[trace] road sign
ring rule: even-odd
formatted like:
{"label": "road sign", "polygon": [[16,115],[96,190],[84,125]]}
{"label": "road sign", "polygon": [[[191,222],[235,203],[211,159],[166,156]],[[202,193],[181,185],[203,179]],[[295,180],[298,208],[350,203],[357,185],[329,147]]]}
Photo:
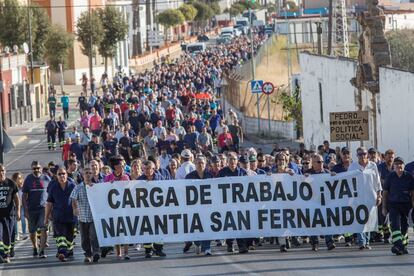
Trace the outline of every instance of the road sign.
{"label": "road sign", "polygon": [[263,80],[252,80],[251,83],[251,92],[254,93],[260,93],[262,92]]}
{"label": "road sign", "polygon": [[330,113],[330,132],[331,142],[337,142],[358,141],[369,140],[369,122],[368,111],[353,111],[349,112],[334,112]]}
{"label": "road sign", "polygon": [[262,86],[262,92],[267,95],[269,95],[273,93],[274,91],[274,85],[270,82],[265,82]]}

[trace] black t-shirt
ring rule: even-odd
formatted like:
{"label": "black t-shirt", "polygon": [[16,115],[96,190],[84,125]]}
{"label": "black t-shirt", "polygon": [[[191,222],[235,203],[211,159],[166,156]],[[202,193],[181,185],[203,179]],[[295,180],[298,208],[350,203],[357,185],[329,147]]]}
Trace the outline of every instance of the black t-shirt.
{"label": "black t-shirt", "polygon": [[18,191],[18,188],[14,181],[10,179],[6,178],[4,181],[0,182],[0,217],[9,217],[13,215],[12,213],[14,209],[14,204],[13,200],[14,196]]}
{"label": "black t-shirt", "polygon": [[86,97],[84,96],[80,96],[78,99],[78,101],[80,109],[85,110],[87,106],[87,104]]}
{"label": "black t-shirt", "polygon": [[102,145],[96,143],[92,141],[88,143],[89,151],[90,149],[93,158],[95,158],[97,155],[97,153],[102,151]]}
{"label": "black t-shirt", "polygon": [[397,172],[392,172],[387,178],[384,184],[383,189],[388,192],[388,202],[392,204],[393,203],[407,203],[411,202],[411,192],[414,191],[414,177],[409,173],[404,171],[401,177],[398,177]]}

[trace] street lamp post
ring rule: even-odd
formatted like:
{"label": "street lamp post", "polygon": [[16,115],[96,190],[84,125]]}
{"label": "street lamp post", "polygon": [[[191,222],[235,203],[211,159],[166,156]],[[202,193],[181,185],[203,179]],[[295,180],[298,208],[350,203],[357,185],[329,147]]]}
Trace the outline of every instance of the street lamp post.
{"label": "street lamp post", "polygon": [[32,86],[34,84],[34,80],[33,61],[33,54],[32,35],[32,31],[31,12],[31,0],[29,0],[27,1],[28,5],[28,24],[29,42],[29,46],[30,64],[31,82]]}
{"label": "street lamp post", "polygon": [[285,23],[287,27],[287,33],[286,31],[287,37],[287,48],[288,52],[287,56],[288,74],[288,84],[290,88],[290,93],[292,93],[291,81],[292,69],[291,53],[290,44],[291,44],[290,39],[290,23],[288,19],[287,14],[289,7],[289,5],[287,4],[284,9],[285,13]]}
{"label": "street lamp post", "polygon": [[[255,60],[254,53],[254,39],[253,30],[252,12],[251,8],[249,8],[250,26],[250,30],[251,50],[251,61],[252,69],[251,67],[252,73],[252,80],[255,80],[256,76]],[[260,134],[261,129],[260,114],[260,93],[256,93],[257,99],[257,109],[258,129],[258,133]]]}

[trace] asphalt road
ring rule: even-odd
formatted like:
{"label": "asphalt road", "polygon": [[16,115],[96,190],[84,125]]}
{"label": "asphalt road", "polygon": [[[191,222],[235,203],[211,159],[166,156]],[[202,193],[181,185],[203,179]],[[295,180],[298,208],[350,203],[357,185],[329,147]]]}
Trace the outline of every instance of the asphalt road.
{"label": "asphalt road", "polygon": [[[162,259],[155,257],[151,259],[145,259],[143,250],[137,251],[132,248],[130,250],[131,261],[118,261],[112,254],[97,264],[84,264],[79,238],[75,248],[75,259],[66,263],[61,263],[54,257],[56,250],[53,240],[50,241],[50,246],[45,252],[50,256],[46,259],[33,259],[32,254],[32,248],[29,240],[18,242],[16,248],[16,256],[10,264],[0,264],[0,276],[51,275],[148,275],[216,275],[319,275],[323,274],[334,275],[394,275],[411,275],[414,268],[414,246],[410,244],[411,255],[393,256],[390,250],[390,245],[374,244],[372,250],[366,251],[360,251],[357,247],[345,248],[341,243],[334,251],[328,251],[323,247],[317,252],[312,252],[308,244],[294,249],[287,253],[280,253],[276,246],[267,244],[243,255],[227,253],[224,247],[213,247],[213,256],[207,257],[195,255],[193,249],[187,254],[182,253],[182,244],[168,244],[164,247],[168,257]],[[44,121],[28,124],[10,130],[9,134],[16,139],[22,134],[28,137],[9,153],[5,155],[8,176],[17,170],[25,174],[30,172],[30,163],[35,159],[45,163],[51,161],[60,163],[60,151],[52,152],[48,151],[43,131]],[[73,123],[78,117],[78,112],[73,110],[70,116]]]}
{"label": "asphalt road", "polygon": [[[41,118],[34,122],[27,123],[11,128],[7,132],[13,142],[19,142],[12,150],[4,155],[4,158],[7,171],[7,176],[11,176],[15,172],[19,171],[25,175],[31,172],[31,163],[33,160],[37,160],[44,166],[46,166],[48,162],[52,161],[58,165],[62,163],[61,155],[62,153],[58,146],[57,151],[49,151],[47,147],[47,137],[44,131],[44,128],[47,118]],[[76,103],[77,99],[76,95],[71,95],[71,105],[69,116],[69,120],[67,120],[68,126],[79,119],[79,111],[73,107]],[[58,108],[56,118],[57,120],[61,112],[61,108]],[[71,130],[68,128],[67,133]]]}
{"label": "asphalt road", "polygon": [[[275,245],[266,244],[247,254],[227,253],[224,247],[213,246],[213,256],[196,255],[192,249],[186,254],[182,254],[182,244],[169,244],[164,247],[168,257],[163,258],[155,257],[151,259],[145,259],[143,250],[137,251],[131,247],[130,252],[131,259],[127,261],[116,259],[114,255],[110,255],[103,259],[97,264],[83,264],[83,256],[79,244],[79,239],[76,246],[74,259],[66,263],[60,263],[55,257],[56,250],[52,241],[46,253],[50,256],[46,259],[38,259],[32,257],[30,241],[26,240],[17,244],[16,256],[10,264],[2,265],[1,276],[50,275],[188,275],[198,276],[207,275],[304,275],[348,275],[352,274],[357,275],[411,275],[414,268],[414,260],[413,255],[393,256],[390,251],[390,245],[374,244],[373,249],[368,251],[361,251],[356,247],[345,248],[341,243],[334,251],[328,251],[323,247],[317,252],[311,252],[309,245],[303,245],[299,248],[295,248],[286,253],[280,253]],[[414,253],[414,246],[409,246],[410,250]]]}

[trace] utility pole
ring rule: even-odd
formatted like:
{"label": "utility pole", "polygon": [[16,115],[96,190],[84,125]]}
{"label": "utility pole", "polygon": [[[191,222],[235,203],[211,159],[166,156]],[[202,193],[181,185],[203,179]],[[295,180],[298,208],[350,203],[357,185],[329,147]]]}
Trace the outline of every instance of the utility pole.
{"label": "utility pole", "polygon": [[332,55],[332,41],[333,23],[333,0],[329,0],[329,13],[328,30],[328,46],[327,53],[328,55]]}
{"label": "utility pole", "polygon": [[287,56],[288,74],[288,87],[290,87],[289,92],[290,90],[290,94],[292,94],[292,88],[291,81],[292,69],[291,50],[290,46],[291,42],[290,23],[288,19],[287,14],[289,7],[288,3],[284,8],[285,14],[285,23],[287,27],[287,49],[288,51]]}
{"label": "utility pole", "polygon": [[31,12],[31,0],[28,0],[28,16],[29,40],[29,45],[30,63],[31,81],[32,86],[34,84],[34,80],[33,61],[33,54],[32,35],[32,31]]}
{"label": "utility pole", "polygon": [[[255,64],[254,47],[254,39],[252,21],[252,12],[251,8],[249,8],[250,26],[250,30],[251,50],[251,54],[252,76],[252,80],[255,80],[256,76]],[[256,93],[257,97],[257,108],[258,128],[258,132],[260,136],[261,127],[260,120],[260,98],[259,94],[261,93]]]}

